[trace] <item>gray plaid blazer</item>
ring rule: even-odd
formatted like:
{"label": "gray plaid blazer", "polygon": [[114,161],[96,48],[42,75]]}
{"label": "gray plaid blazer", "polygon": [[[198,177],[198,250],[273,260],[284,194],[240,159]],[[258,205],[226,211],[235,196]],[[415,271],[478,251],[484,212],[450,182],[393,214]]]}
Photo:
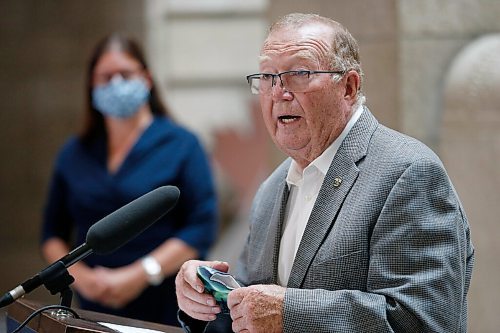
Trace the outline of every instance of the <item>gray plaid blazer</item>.
{"label": "gray plaid blazer", "polygon": [[[468,222],[456,193],[439,158],[428,148],[416,140],[380,125],[367,108],[341,145],[328,171],[307,225],[294,262],[286,291],[284,309],[284,332],[467,332],[467,304],[466,297],[472,272],[474,251],[470,240]],[[253,202],[248,239],[242,254],[237,276],[245,284],[276,284],[278,255],[284,211],[286,206],[288,191],[285,179],[291,159],[287,159],[261,186]]]}

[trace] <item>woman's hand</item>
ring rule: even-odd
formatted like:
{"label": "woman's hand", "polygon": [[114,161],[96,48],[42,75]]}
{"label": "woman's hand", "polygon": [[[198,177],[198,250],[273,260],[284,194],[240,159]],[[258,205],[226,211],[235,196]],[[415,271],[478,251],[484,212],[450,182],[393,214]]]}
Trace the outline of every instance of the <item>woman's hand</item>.
{"label": "woman's hand", "polygon": [[70,269],[70,274],[75,278],[75,282],[73,284],[74,288],[85,298],[89,300],[94,302],[98,302],[105,290],[106,286],[96,273],[95,270],[82,263],[77,263],[72,267]]}
{"label": "woman's hand", "polygon": [[97,299],[103,305],[114,308],[121,308],[139,296],[148,285],[147,276],[139,262],[136,262],[129,265],[113,269],[102,267],[96,267],[94,270],[95,277],[99,280],[103,288],[100,293]]}

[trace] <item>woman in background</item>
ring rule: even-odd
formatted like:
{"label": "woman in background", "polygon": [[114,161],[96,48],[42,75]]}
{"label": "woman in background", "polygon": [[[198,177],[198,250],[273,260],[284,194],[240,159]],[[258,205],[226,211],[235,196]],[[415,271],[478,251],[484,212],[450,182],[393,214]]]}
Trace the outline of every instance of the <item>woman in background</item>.
{"label": "woman in background", "polygon": [[87,231],[92,224],[140,196],[162,185],[176,185],[180,190],[179,201],[173,209],[139,236],[108,256],[91,255],[70,267],[69,272],[75,279],[73,286],[77,292],[80,308],[177,326],[176,318],[177,306],[174,281],[176,272],[184,261],[195,258],[203,258],[216,237],[216,197],[208,160],[200,144],[193,134],[173,122],[160,99],[141,51],[135,42],[120,35],[111,35],[98,43],[90,61],[87,77],[87,106],[85,124],[81,134],[70,139],[61,150],[56,161],[45,208],[41,247],[44,258],[49,262],[58,260],[76,246],[85,242]]}

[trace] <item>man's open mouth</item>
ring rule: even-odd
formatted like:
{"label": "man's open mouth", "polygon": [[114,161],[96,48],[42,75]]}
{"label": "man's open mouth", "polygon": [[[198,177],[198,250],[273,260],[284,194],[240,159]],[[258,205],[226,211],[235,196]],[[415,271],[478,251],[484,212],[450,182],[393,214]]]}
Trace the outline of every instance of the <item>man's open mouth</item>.
{"label": "man's open mouth", "polygon": [[286,124],[291,123],[299,119],[301,117],[296,116],[286,115],[284,116],[279,116],[278,119],[281,122]]}

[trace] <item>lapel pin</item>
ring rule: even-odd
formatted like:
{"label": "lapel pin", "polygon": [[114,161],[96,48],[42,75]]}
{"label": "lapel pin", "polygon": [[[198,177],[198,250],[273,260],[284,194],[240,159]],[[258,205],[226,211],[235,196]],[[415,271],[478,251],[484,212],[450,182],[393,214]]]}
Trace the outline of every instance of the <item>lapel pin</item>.
{"label": "lapel pin", "polygon": [[333,184],[335,188],[336,187],[339,187],[341,185],[342,181],[343,180],[339,177],[335,177],[334,180]]}

